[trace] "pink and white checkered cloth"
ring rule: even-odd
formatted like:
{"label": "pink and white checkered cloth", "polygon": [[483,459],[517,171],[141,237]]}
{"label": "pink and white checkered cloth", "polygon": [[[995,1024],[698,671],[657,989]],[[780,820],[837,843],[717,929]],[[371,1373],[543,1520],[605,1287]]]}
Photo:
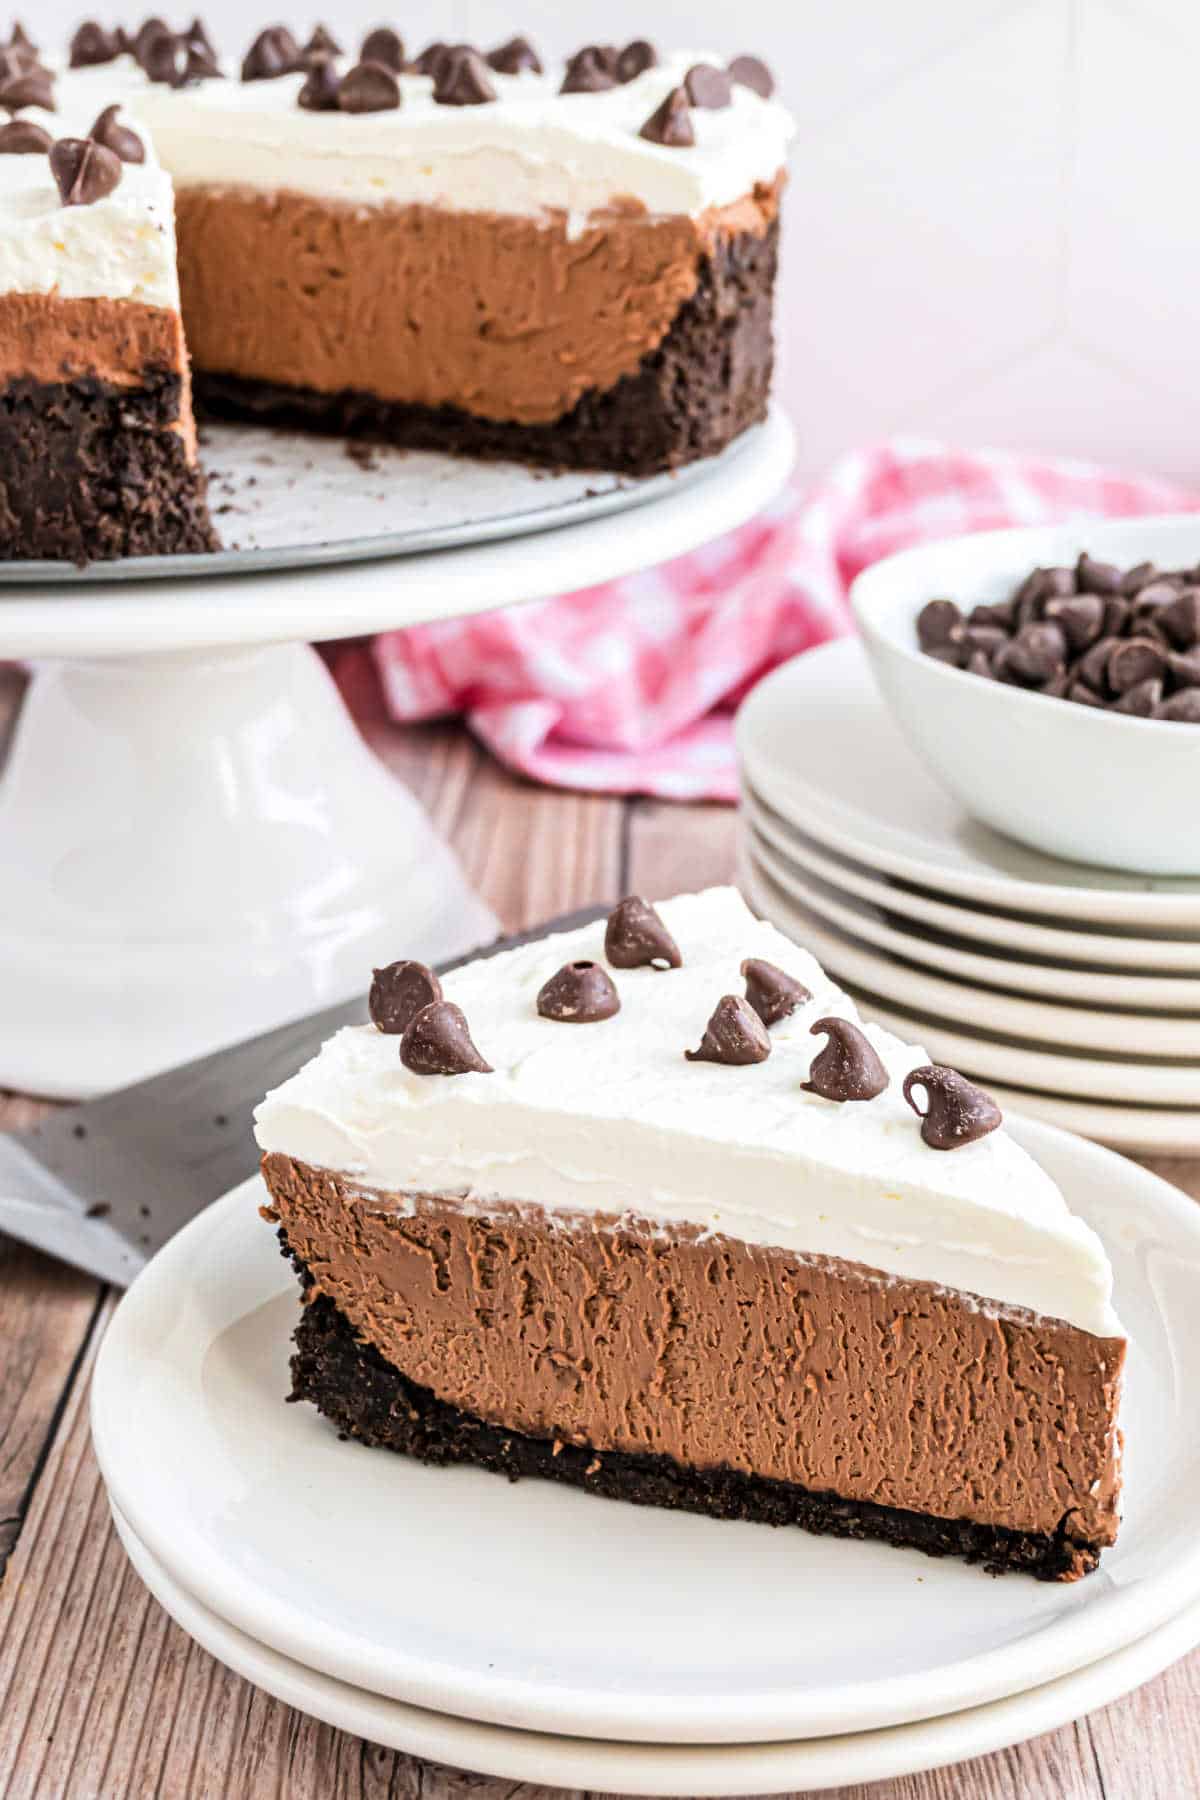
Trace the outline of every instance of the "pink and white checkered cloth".
{"label": "pink and white checkered cloth", "polygon": [[749,687],[778,662],[850,629],[848,584],[866,564],[915,542],[988,528],[1200,508],[1200,494],[1166,481],[1124,476],[1079,462],[1039,461],[1009,453],[964,453],[930,442],[902,441],[845,456],[817,485],[791,490],[743,528],[692,554],[618,582],[488,615],[389,633],[374,640],[373,653],[391,716],[407,722],[461,713],[477,737],[503,762],[536,780],[567,787],[686,800],[735,798],[732,713]]}

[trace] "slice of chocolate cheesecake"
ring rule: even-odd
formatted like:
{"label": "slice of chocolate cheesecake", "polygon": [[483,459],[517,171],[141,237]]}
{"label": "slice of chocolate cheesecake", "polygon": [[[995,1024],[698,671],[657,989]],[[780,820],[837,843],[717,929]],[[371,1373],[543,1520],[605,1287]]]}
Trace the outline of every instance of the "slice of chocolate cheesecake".
{"label": "slice of chocolate cheesecake", "polygon": [[444,980],[411,963],[376,973],[370,1026],[345,1030],[257,1109],[271,1219],[299,1272],[305,1302],[293,1359],[294,1397],[313,1401],[344,1434],[423,1458],[569,1481],[613,1497],[892,1543],[1064,1581],[1088,1573],[1117,1534],[1120,1455],[1118,1412],[1125,1347],[1104,1248],[1043,1171],[1009,1137],[989,1096],[858,1017],[812,957],[751,915],[733,890],[714,890],[651,907],[631,898],[604,922],[469,965]]}

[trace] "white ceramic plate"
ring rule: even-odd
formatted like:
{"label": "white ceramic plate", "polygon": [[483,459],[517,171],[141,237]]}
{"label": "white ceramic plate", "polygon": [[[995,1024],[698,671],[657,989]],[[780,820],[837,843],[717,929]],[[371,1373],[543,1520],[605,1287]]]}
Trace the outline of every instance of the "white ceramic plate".
{"label": "white ceramic plate", "polygon": [[[741,829],[750,856],[770,879],[776,891],[795,905],[797,922],[809,949],[837,975],[940,1019],[1050,1047],[1063,1046],[1122,1057],[1168,1058],[1192,1066],[1200,1105],[1200,1019],[1152,1016],[1082,1004],[1059,1004],[1052,999],[997,992],[984,982],[1020,986],[1018,979],[1006,980],[1007,964],[893,932],[884,924],[803,882],[747,819]],[[927,967],[909,967],[911,959]]]}
{"label": "white ceramic plate", "polygon": [[[945,939],[1009,967],[1048,970],[1071,981],[1079,975],[1091,985],[1105,983],[1104,991],[1124,1005],[1200,1011],[1200,944],[1178,939],[1142,939],[1060,929],[935,898],[885,879],[831,854],[826,854],[773,810],[748,783],[742,786],[740,806],[758,834],[774,846],[806,883],[845,898],[848,905],[869,910],[899,932],[928,944]],[[1168,968],[1177,971],[1172,974],[1143,972]],[[917,929],[908,933],[908,921]]]}
{"label": "white ceramic plate", "polygon": [[998,1702],[932,1720],[866,1733],[778,1744],[689,1747],[608,1742],[517,1731],[423,1710],[340,1683],[270,1650],[216,1616],[170,1578],[114,1507],[114,1523],[134,1569],[160,1604],[211,1655],[274,1697],[339,1729],[380,1745],[446,1764],[523,1783],[634,1795],[708,1796],[806,1792],[892,1778],[986,1754],[1057,1728],[1150,1680],[1200,1642],[1200,1605],[1191,1606],[1136,1643],[1054,1682]]}
{"label": "white ceramic plate", "polygon": [[1179,929],[1200,937],[1200,879],[1139,877],[1060,861],[1015,843],[975,821],[936,782],[908,746],[879,695],[858,640],[846,639],[815,649],[782,666],[753,689],[737,715],[737,748],[747,778],[772,807],[810,836],[859,863],[946,894],[1016,911],[1132,928],[1142,935]]}
{"label": "white ceramic plate", "polygon": [[[856,950],[849,941],[823,931],[818,920],[796,903],[742,847],[739,855],[738,882],[752,906],[800,943],[811,948],[863,1008],[865,1014],[910,1041],[923,1045],[936,1059],[984,1080],[1113,1103],[1200,1109],[1200,1064],[1128,1061],[1113,1056],[1046,1050],[1042,1040],[987,1035],[983,990],[964,996],[951,984],[918,975],[908,984],[900,967]],[[896,997],[903,986],[912,1002]]]}
{"label": "white ceramic plate", "polygon": [[275,569],[404,556],[540,533],[642,505],[723,469],[757,438],[758,427],[740,437],[719,457],[640,480],[603,471],[558,471],[365,444],[260,426],[212,424],[201,428],[201,459],[209,480],[209,500],[223,548],[216,553],[126,558],[77,568],[54,561],[25,561],[0,564],[0,587],[32,583],[68,586],[227,574],[253,574]]}
{"label": "white ceramic plate", "polygon": [[[1194,1015],[1189,1028],[1200,1046],[1200,978],[1136,975],[1104,969],[1080,968],[1049,961],[1030,962],[999,950],[981,951],[965,940],[934,929],[905,928],[906,921],[886,907],[861,899],[818,875],[794,854],[790,838],[775,824],[773,815],[747,795],[742,800],[744,828],[757,854],[783,888],[834,927],[897,956],[989,988],[1012,990],[1081,1007],[1097,1008],[1119,1020],[1156,1024],[1162,1012]],[[1139,1015],[1144,1009],[1153,1014],[1149,1022]],[[1132,1040],[1123,1046],[1130,1051],[1138,1047]]]}
{"label": "white ceramic plate", "polygon": [[1200,1364],[1200,1209],[1169,1185],[1083,1141],[1019,1119],[1014,1130],[1103,1236],[1114,1259],[1117,1303],[1132,1338],[1126,1402],[1126,1493],[1123,1535],[1094,1577],[1073,1586],[991,1578],[952,1560],[613,1503],[535,1480],[511,1485],[476,1469],[434,1469],[340,1440],[311,1407],[283,1405],[297,1296],[273,1235],[256,1214],[263,1188],[250,1181],[201,1214],[156,1257],[124,1297],[100,1352],[93,1388],[93,1438],[109,1492],[139,1537],[177,1583],[243,1632],[326,1675],[414,1704],[503,1725],[605,1738],[672,1743],[759,1742],[881,1727],[985,1703],[1056,1678],[1136,1641],[1200,1595],[1200,1540],[1194,1527],[1200,1444],[1192,1425]]}

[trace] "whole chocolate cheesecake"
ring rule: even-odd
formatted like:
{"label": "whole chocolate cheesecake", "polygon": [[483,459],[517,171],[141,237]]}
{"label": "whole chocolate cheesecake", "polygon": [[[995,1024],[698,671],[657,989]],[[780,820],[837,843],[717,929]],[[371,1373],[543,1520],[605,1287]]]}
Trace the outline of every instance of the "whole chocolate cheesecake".
{"label": "whole chocolate cheesecake", "polygon": [[376,973],[370,1026],[342,1031],[256,1112],[271,1220],[300,1277],[304,1305],[292,1365],[295,1398],[313,1402],[345,1435],[427,1460],[566,1481],[619,1499],[884,1541],[1061,1581],[1087,1574],[1118,1532],[1119,1406],[1125,1347],[1104,1248],[1034,1161],[1010,1139],[989,1096],[858,1016],[810,955],[752,916],[733,890],[714,890],[652,907],[632,898],[604,922],[519,948],[438,978],[411,962]]}
{"label": "whole chocolate cheesecake", "polygon": [[0,372],[13,439],[36,453],[7,476],[0,516],[0,556],[94,557],[199,548],[213,542],[195,462],[184,333],[199,401],[208,413],[484,457],[646,474],[716,453],[765,414],[773,364],[772,314],[779,208],[791,123],[758,59],[595,43],[551,64],[521,37],[484,54],[470,45],[410,45],[389,25],[346,48],[322,27],[303,45],[282,25],[261,31],[227,79],[200,22],[177,34],[153,18],[134,35],[89,21],[63,56],[35,50],[22,33],[0,55],[0,228]]}

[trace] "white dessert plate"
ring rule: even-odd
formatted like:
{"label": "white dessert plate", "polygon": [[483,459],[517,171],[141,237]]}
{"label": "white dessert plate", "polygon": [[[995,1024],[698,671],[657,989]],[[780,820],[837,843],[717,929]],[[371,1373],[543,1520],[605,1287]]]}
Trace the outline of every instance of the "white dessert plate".
{"label": "white dessert plate", "polygon": [[751,905],[795,940],[813,949],[870,1017],[908,1040],[923,1044],[935,1058],[978,1078],[1080,1098],[1181,1108],[1200,1107],[1200,1064],[1157,1061],[1130,1062],[1114,1056],[1045,1049],[1045,1041],[1026,1036],[986,1035],[992,1022],[984,1017],[986,996],[983,990],[948,992],[958,986],[917,974],[907,1000],[896,997],[905,973],[900,966],[855,950],[848,940],[823,931],[815,916],[799,907],[743,849],[739,853],[738,882]]}
{"label": "white dessert plate", "polygon": [[770,806],[821,844],[867,867],[946,894],[1018,912],[1131,928],[1141,935],[1178,930],[1200,938],[1200,879],[1141,877],[1059,860],[1023,846],[976,822],[942,789],[907,744],[880,697],[858,640],[843,639],[809,652],[782,666],[753,689],[737,715],[737,747],[744,775]]}
{"label": "white dessert plate", "polygon": [[[1006,984],[1033,990],[1043,978],[1054,981],[1056,995],[1118,1006],[1200,1012],[1200,943],[1121,938],[1106,934],[1075,933],[947,903],[874,877],[855,866],[823,853],[791,828],[747,784],[741,792],[741,809],[758,838],[767,842],[786,863],[796,892],[819,893],[835,900],[848,918],[866,916],[887,926],[904,953],[920,960],[940,955],[943,945],[959,947],[992,971],[1003,970]],[[1153,973],[1152,957],[1173,964],[1179,973]],[[1186,972],[1190,958],[1195,972]]]}
{"label": "white dessert plate", "polygon": [[636,1795],[706,1796],[810,1792],[903,1776],[993,1752],[1059,1727],[1150,1680],[1200,1643],[1200,1603],[1187,1608],[1144,1638],[1055,1682],[988,1705],[889,1729],[793,1742],[698,1747],[625,1743],[523,1732],[424,1710],[351,1687],[280,1655],[219,1618],[172,1579],[114,1507],[114,1524],[134,1569],[160,1604],[190,1636],[219,1661],[282,1702],[372,1743],[492,1776],[567,1789]]}
{"label": "white dessert plate", "polygon": [[0,587],[38,583],[63,585],[233,574],[403,556],[540,533],[641,505],[715,474],[755,444],[762,427],[744,434],[719,456],[641,480],[604,471],[550,471],[514,463],[474,461],[441,453],[404,450],[257,426],[214,424],[202,427],[201,459],[209,478],[209,501],[223,548],[214,554],[135,557],[78,568],[52,561],[19,561],[0,564]]}
{"label": "white dessert plate", "polygon": [[1117,1304],[1132,1340],[1123,1420],[1127,1438],[1124,1530],[1095,1575],[1075,1585],[1039,1584],[892,1549],[612,1503],[545,1482],[510,1484],[470,1468],[433,1469],[345,1441],[308,1406],[287,1406],[289,1337],[298,1304],[292,1278],[256,1208],[264,1190],[252,1180],[206,1210],[159,1254],[126,1294],[102,1346],[93,1386],[93,1438],[108,1490],[134,1531],[174,1580],[219,1616],[272,1649],[336,1679],[430,1709],[526,1729],[660,1743],[760,1742],[879,1728],[977,1705],[1042,1684],[1124,1648],[1200,1597],[1200,1538],[1194,1528],[1200,1442],[1192,1428],[1200,1362],[1200,1209],[1167,1183],[1083,1141],[1019,1118],[1014,1133],[1062,1185],[1071,1204],[1100,1231],[1114,1260]]}
{"label": "white dessert plate", "polygon": [[1020,971],[1002,959],[990,959],[891,930],[883,920],[801,879],[747,818],[742,825],[743,840],[752,859],[793,906],[809,947],[833,972],[903,1004],[947,1020],[1052,1047],[1065,1046],[1119,1056],[1147,1056],[1194,1064],[1200,1081],[1200,1019],[1115,1010],[1115,998],[1105,1007],[1106,977],[1091,977],[1095,992],[1075,999],[1051,988],[1054,970],[1034,969],[1035,978],[1045,978],[1048,995],[1028,997],[995,989],[1022,987]]}

